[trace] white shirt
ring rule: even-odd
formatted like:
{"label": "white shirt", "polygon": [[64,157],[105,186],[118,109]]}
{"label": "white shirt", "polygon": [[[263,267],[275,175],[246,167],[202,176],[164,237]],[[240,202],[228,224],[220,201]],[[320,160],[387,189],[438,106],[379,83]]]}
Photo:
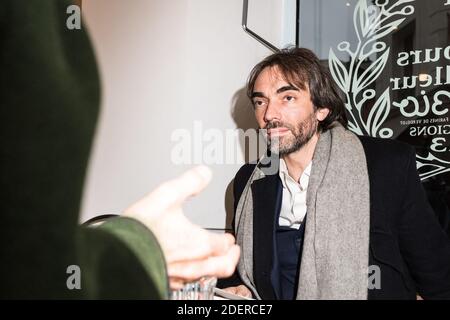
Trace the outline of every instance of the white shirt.
{"label": "white shirt", "polygon": [[280,166],[279,175],[283,185],[282,202],[279,220],[279,225],[299,229],[300,226],[307,212],[306,200],[306,196],[312,164],[312,162],[306,167],[298,182],[291,177],[288,172],[287,166],[284,160],[280,158]]}

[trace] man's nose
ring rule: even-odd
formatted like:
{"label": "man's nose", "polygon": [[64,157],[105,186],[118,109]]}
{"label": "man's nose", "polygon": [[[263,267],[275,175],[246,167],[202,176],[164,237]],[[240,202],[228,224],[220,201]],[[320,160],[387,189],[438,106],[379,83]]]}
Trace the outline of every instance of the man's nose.
{"label": "man's nose", "polygon": [[264,115],[264,119],[266,123],[276,120],[280,120],[280,111],[279,107],[276,103],[272,102],[269,102]]}

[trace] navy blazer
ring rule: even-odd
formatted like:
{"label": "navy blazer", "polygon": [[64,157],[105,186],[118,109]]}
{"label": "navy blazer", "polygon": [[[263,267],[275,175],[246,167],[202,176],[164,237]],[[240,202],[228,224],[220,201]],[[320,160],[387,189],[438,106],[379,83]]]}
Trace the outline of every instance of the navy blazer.
{"label": "navy blazer", "polygon": [[[370,184],[370,214],[369,265],[378,265],[381,272],[381,289],[368,289],[368,299],[416,299],[416,292],[426,299],[450,299],[450,240],[442,228],[429,204],[417,173],[415,151],[411,146],[397,141],[367,137],[360,137],[366,155]],[[274,264],[274,246],[273,237],[280,208],[279,199],[280,181],[277,173],[256,181],[251,186],[254,209],[253,233],[254,277],[256,287],[262,299],[276,299],[270,277]],[[256,164],[245,164],[237,173],[234,182],[235,209],[245,186]],[[225,285],[236,285],[240,282],[235,275],[234,280],[221,282]]]}

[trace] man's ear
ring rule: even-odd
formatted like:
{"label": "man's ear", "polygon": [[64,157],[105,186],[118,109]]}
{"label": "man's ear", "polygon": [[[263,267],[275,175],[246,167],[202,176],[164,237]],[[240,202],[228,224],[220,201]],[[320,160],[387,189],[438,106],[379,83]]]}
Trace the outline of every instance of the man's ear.
{"label": "man's ear", "polygon": [[316,112],[316,116],[318,121],[322,121],[327,117],[330,112],[331,111],[327,108],[326,107],[322,108],[318,108]]}

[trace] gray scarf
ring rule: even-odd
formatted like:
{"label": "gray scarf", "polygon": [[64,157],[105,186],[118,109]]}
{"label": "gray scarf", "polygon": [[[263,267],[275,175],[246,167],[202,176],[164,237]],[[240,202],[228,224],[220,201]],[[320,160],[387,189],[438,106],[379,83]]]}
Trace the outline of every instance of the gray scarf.
{"label": "gray scarf", "polygon": [[[360,141],[354,134],[346,130],[339,124],[335,124],[330,130],[321,134],[314,153],[313,162],[307,193],[307,217],[297,295],[297,299],[367,299],[368,285],[370,205],[369,182],[365,154]],[[261,299],[256,290],[253,275],[253,199],[250,184],[265,177],[263,170],[257,165],[246,185],[237,206],[235,223],[237,242],[241,247],[242,252],[238,270],[244,283],[258,299]]]}

